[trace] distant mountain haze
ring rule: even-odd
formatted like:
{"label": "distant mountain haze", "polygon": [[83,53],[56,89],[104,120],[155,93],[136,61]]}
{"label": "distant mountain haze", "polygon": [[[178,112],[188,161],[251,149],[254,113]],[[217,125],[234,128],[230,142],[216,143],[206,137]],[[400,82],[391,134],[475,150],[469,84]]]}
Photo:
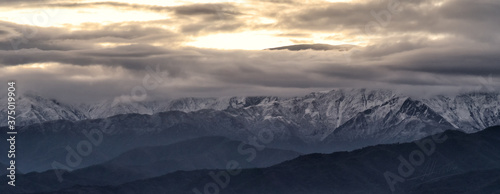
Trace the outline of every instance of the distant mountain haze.
{"label": "distant mountain haze", "polygon": [[[4,185],[0,186],[0,190],[7,190],[13,192],[41,192],[54,191],[78,185],[117,185],[132,181],[160,176],[169,173],[182,170],[182,171],[206,169],[226,169],[228,164],[237,163],[239,168],[255,168],[267,167],[285,161],[293,159],[299,156],[297,152],[267,148],[260,149],[239,141],[235,141],[222,137],[201,137],[163,146],[143,147],[130,150],[106,162],[69,172],[62,169],[57,171],[51,170],[39,173],[31,173],[19,175],[23,181],[22,186],[12,189]],[[254,156],[251,151],[255,152]],[[1,180],[6,179],[2,177]]]}
{"label": "distant mountain haze", "polygon": [[[448,131],[410,143],[372,146],[349,152],[341,152],[329,154],[313,154],[301,156],[295,159],[266,168],[252,169],[245,169],[235,175],[230,176],[210,177],[210,172],[221,172],[216,170],[180,171],[149,179],[136,181],[116,186],[77,186],[52,193],[131,193],[136,194],[145,193],[169,193],[184,194],[193,193],[194,188],[201,192],[211,183],[215,183],[220,194],[231,193],[254,194],[259,193],[263,194],[280,193],[298,194],[311,193],[319,194],[342,193],[369,193],[380,194],[395,193],[399,194],[408,193],[421,194],[438,192],[443,193],[500,193],[500,181],[499,177],[500,163],[500,126],[486,129],[477,133],[469,134],[457,131]],[[419,153],[420,157],[415,157],[413,153]]]}

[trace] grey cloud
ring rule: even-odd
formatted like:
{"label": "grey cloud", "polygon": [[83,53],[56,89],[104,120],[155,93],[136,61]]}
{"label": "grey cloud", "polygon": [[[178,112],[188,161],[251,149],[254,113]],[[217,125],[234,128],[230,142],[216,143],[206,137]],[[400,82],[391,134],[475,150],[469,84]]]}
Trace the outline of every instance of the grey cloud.
{"label": "grey cloud", "polygon": [[234,15],[238,15],[243,14],[239,12],[237,7],[231,4],[227,3],[214,3],[210,4],[196,4],[179,6],[175,7],[174,13],[181,15],[205,15],[209,14],[213,15],[222,14]]}
{"label": "grey cloud", "polygon": [[276,17],[279,21],[276,27],[283,29],[297,30],[316,32],[335,32],[339,31],[349,33],[364,35],[377,35],[389,38],[395,33],[415,33],[419,32],[428,35],[441,33],[462,36],[467,38],[485,41],[498,40],[499,37],[496,31],[500,30],[500,24],[495,19],[500,17],[499,4],[497,1],[487,0],[476,1],[454,0],[445,1],[441,6],[436,6],[432,5],[437,1],[424,0],[420,1],[395,1],[400,3],[397,7],[397,11],[393,12],[388,7],[392,1],[370,1],[366,3],[333,3],[325,5],[318,5],[304,6],[304,9],[294,9],[277,14]]}
{"label": "grey cloud", "polygon": [[287,4],[300,4],[304,2],[305,1],[289,0],[250,0],[254,3],[266,3],[264,2],[270,3]]}
{"label": "grey cloud", "polygon": [[453,49],[455,50],[435,51],[429,52],[423,51],[419,52],[413,56],[405,57],[406,62],[401,64],[394,64],[389,68],[419,72],[425,72],[444,75],[445,74],[468,75],[477,75],[477,76],[490,74],[500,76],[500,57],[498,54],[500,50],[483,52],[485,51],[479,51],[472,49],[467,50],[461,49]]}
{"label": "grey cloud", "polygon": [[[500,57],[498,12],[498,2],[483,0],[472,2],[457,0],[449,0],[440,7],[429,7],[434,1],[422,0],[402,1],[400,14],[391,16],[391,21],[387,26],[379,28],[368,34],[368,46],[353,48],[347,52],[302,50],[296,51],[276,50],[246,51],[204,49],[181,46],[192,37],[219,32],[231,32],[258,29],[282,31],[277,36],[308,38],[314,32],[356,34],[363,30],[367,23],[377,21],[369,12],[386,10],[388,1],[373,1],[366,3],[301,4],[294,8],[296,4],[285,1],[260,2],[270,7],[257,15],[276,18],[278,23],[264,25],[247,23],[239,17],[250,11],[254,11],[228,4],[199,4],[177,7],[136,7],[140,5],[100,3],[92,6],[113,6],[173,12],[174,19],[144,22],[129,22],[109,25],[85,24],[84,30],[69,31],[64,28],[38,28],[35,36],[28,38],[26,43],[20,44],[18,50],[13,50],[9,38],[22,36],[22,26],[5,22],[0,22],[0,68],[3,72],[0,80],[15,78],[22,82],[23,87],[35,90],[40,87],[47,93],[66,91],[68,97],[78,98],[129,95],[132,88],[142,84],[148,66],[165,71],[165,82],[157,89],[147,92],[151,95],[200,96],[245,95],[257,94],[262,95],[293,94],[333,87],[361,87],[416,88],[454,88],[466,86],[474,87],[481,84],[474,78],[493,75],[493,86],[500,78]],[[49,66],[42,70],[13,71],[12,66],[20,67],[26,64],[48,62],[59,63],[53,68]],[[104,49],[96,44],[103,42],[131,44]],[[158,27],[144,27],[170,24],[179,26],[179,33]],[[90,4],[66,4],[66,6],[91,6]],[[163,46],[154,46],[162,42]]]}
{"label": "grey cloud", "polygon": [[63,51],[72,50],[95,49],[97,43],[103,42],[120,43],[141,44],[156,43],[163,41],[167,42],[174,47],[185,38],[178,34],[171,31],[156,27],[143,27],[140,23],[99,25],[100,24],[85,24],[88,26],[83,26],[83,30],[78,30],[70,31],[63,28],[47,27],[49,28],[18,25],[6,22],[0,22],[0,28],[8,29],[10,33],[0,40],[0,50],[38,49],[43,50],[59,50]]}
{"label": "grey cloud", "polygon": [[172,12],[177,15],[183,16],[184,15],[188,16],[205,15],[222,15],[233,16],[242,14],[237,7],[230,3],[204,3],[175,6],[162,6],[142,4],[137,4],[117,2],[82,2],[84,3],[74,2],[69,3],[67,2],[56,2],[58,1],[50,3],[30,4],[22,4],[21,7],[24,8],[40,7],[59,8],[90,8],[107,7],[118,8],[124,10],[140,10],[165,13],[168,12]]}
{"label": "grey cloud", "polygon": [[[319,3],[315,1],[306,1],[270,0],[265,1],[257,0],[248,2],[249,7],[233,3],[218,3],[196,4],[177,6],[157,6],[141,4],[132,4],[115,2],[65,3],[41,3],[36,6],[77,8],[81,7],[93,7],[106,6],[130,10],[143,10],[157,12],[168,12],[173,14],[175,20],[183,26],[184,32],[198,34],[214,32],[242,30],[242,26],[271,30],[276,29],[296,31],[294,33],[315,32],[338,32],[376,35],[388,37],[393,33],[419,32],[427,34],[437,34],[441,33],[461,36],[482,41],[494,40],[498,42],[500,38],[498,34],[493,32],[500,30],[500,25],[496,20],[500,15],[497,11],[500,7],[499,2],[492,0],[480,0],[476,1],[456,0],[445,1],[441,6],[433,6],[438,2],[429,0],[395,1],[374,1],[347,3]],[[257,12],[258,16],[264,16],[277,19],[277,23],[271,25],[265,24],[255,24],[238,17],[248,15],[249,12]],[[391,3],[398,3],[398,12],[392,12]],[[234,22],[220,24],[224,20]],[[390,21],[384,24],[388,16]],[[23,6],[34,6],[29,4],[23,4]],[[377,25],[379,28],[370,29]],[[200,18],[200,21],[193,18]]]}
{"label": "grey cloud", "polygon": [[14,5],[20,8],[91,8],[106,7],[110,7],[131,10],[146,10],[158,12],[162,12],[173,11],[173,7],[164,6],[160,6],[141,4],[136,4],[116,2],[111,1],[105,2],[88,2],[76,0],[68,1],[41,0],[24,0],[13,3],[5,4],[5,6],[12,6]]}
{"label": "grey cloud", "polygon": [[[171,17],[162,21],[153,21],[140,23],[134,28],[141,28],[139,24],[158,23],[180,26],[183,33],[196,34],[194,35],[207,34],[221,32],[228,32],[235,31],[246,25],[245,21],[237,18],[240,16],[245,15],[239,8],[231,3],[204,3],[175,6],[160,6],[141,4],[135,4],[116,2],[107,2],[63,3],[52,3],[30,4],[22,6],[26,8],[35,7],[60,8],[70,8],[74,9],[83,8],[88,8],[109,7],[117,9],[134,11],[139,10],[150,12],[155,12],[164,13]],[[107,25],[106,28],[115,32],[114,36],[119,36],[117,29],[120,30],[120,24]],[[138,34],[132,30],[124,30],[123,39],[130,35],[136,35]],[[89,36],[100,36],[96,33],[87,34]],[[102,33],[110,33],[103,29]],[[80,34],[82,36],[86,34]]]}
{"label": "grey cloud", "polygon": [[[57,79],[34,73],[30,75],[40,79],[35,82],[27,81],[27,74],[22,72],[10,73],[5,76],[26,80],[25,87],[34,88],[34,83],[43,88],[54,88],[49,84],[54,83],[66,91],[74,90],[69,85],[73,86],[85,91],[99,93],[104,96],[111,97],[130,94],[130,90],[135,86],[141,86],[144,76],[148,74],[144,67],[149,66],[155,69],[157,64],[159,69],[166,72],[162,86],[147,93],[152,95],[201,96],[219,96],[223,94],[240,95],[250,95],[248,91],[271,94],[288,93],[311,90],[322,88],[345,87],[377,87],[404,88],[425,86],[432,87],[458,87],[462,85],[476,86],[480,83],[473,79],[464,79],[464,77],[478,77],[490,74],[498,69],[496,64],[489,61],[478,61],[480,67],[487,68],[488,72],[469,72],[473,68],[465,65],[446,66],[441,69],[434,69],[433,60],[424,60],[418,61],[423,55],[417,52],[394,55],[384,57],[377,61],[373,61],[369,57],[353,59],[353,63],[349,64],[341,53],[334,51],[307,51],[221,51],[207,49],[185,48],[183,52],[165,50],[165,55],[147,56],[138,56],[127,58],[97,55],[93,53],[72,53],[76,56],[68,58],[61,54],[59,58],[47,57],[62,63],[65,69],[73,69],[58,73]],[[81,80],[73,79],[71,75],[84,67],[95,67],[94,63],[107,70],[96,72],[90,71],[77,73],[81,76],[100,77],[107,74],[111,75],[118,74],[112,79]],[[442,54],[434,56],[434,60],[447,61],[451,64],[456,60],[449,60],[449,55]],[[31,60],[45,57],[48,53],[38,54],[33,53],[25,56],[33,56]],[[407,59],[405,63],[399,63],[399,57]],[[86,66],[74,66],[86,62]],[[500,76],[493,74],[495,80]],[[360,51],[359,55],[363,55],[364,51]],[[450,70],[462,73],[456,74]],[[141,50],[149,49],[137,47]],[[59,67],[53,72],[58,72]]]}
{"label": "grey cloud", "polygon": [[0,6],[11,6],[24,5],[38,3],[48,2],[52,2],[55,0],[2,0],[4,1],[0,1]]}
{"label": "grey cloud", "polygon": [[217,24],[209,23],[203,23],[189,24],[182,26],[181,30],[183,33],[196,34],[194,35],[203,34],[208,34],[220,32],[232,32],[244,27],[244,24],[243,24],[239,22],[225,22],[223,23],[215,23]]}

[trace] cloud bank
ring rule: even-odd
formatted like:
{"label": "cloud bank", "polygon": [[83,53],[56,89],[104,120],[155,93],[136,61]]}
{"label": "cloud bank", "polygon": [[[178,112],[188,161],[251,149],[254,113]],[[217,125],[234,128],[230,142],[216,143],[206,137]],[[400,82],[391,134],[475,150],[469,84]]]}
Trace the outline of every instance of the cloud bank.
{"label": "cloud bank", "polygon": [[[132,94],[136,86],[150,85],[152,89],[146,90],[149,97],[272,95],[293,95],[339,87],[366,87],[395,88],[416,93],[454,91],[487,87],[498,91],[500,84],[500,24],[497,20],[500,16],[500,2],[491,0],[468,1],[460,0],[429,1],[424,0],[328,2],[324,1],[257,1],[177,4],[173,5],[157,5],[138,2],[54,1],[25,1],[0,2],[0,10],[15,7],[28,11],[35,9],[47,9],[70,10],[91,14],[94,9],[112,10],[128,15],[138,12],[157,14],[159,18],[113,22],[105,21],[57,24],[49,26],[28,25],[6,20],[0,21],[0,81],[15,80],[19,82],[19,89],[23,91],[34,91],[43,95],[79,101],[103,99]],[[213,43],[213,48],[203,48],[189,45],[203,37],[220,34],[236,34],[245,32],[265,33],[266,39],[258,40],[252,39],[252,44],[261,44],[263,49],[245,51],[244,36],[232,41],[243,49],[217,49],[217,42]],[[359,45],[348,51],[326,50],[263,50],[271,39],[286,46],[292,43],[333,43]]]}

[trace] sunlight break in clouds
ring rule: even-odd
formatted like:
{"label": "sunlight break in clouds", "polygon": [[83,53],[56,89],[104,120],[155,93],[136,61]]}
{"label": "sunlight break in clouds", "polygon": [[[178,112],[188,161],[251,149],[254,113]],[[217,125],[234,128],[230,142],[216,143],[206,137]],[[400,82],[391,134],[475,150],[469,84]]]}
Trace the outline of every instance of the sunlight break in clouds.
{"label": "sunlight break in clouds", "polygon": [[[23,88],[33,90],[44,88],[53,93],[58,87],[79,95],[68,94],[67,98],[112,98],[130,93],[130,86],[140,84],[147,66],[158,67],[168,75],[162,87],[147,94],[163,96],[182,96],[291,95],[338,87],[380,87],[413,90],[417,88],[431,89],[438,92],[477,86],[477,78],[491,76],[492,83],[497,83],[500,75],[500,34],[499,15],[500,5],[496,0],[397,1],[361,0],[343,1],[309,0],[305,1],[291,0],[193,1],[127,0],[121,1],[47,0],[0,1],[0,66],[2,81],[10,77],[38,79],[34,82],[25,84]],[[298,51],[265,49],[291,45]],[[62,69],[73,73],[69,74],[60,73]],[[366,31],[367,24],[374,28]],[[120,83],[128,86],[113,87]]]}

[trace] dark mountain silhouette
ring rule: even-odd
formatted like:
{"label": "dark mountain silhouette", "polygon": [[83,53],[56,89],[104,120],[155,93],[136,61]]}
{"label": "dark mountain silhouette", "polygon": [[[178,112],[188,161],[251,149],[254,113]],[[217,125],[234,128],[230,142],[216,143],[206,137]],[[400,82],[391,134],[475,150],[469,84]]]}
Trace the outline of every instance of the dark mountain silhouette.
{"label": "dark mountain silhouette", "polygon": [[174,193],[179,194],[196,192],[192,189],[198,189],[202,193],[205,186],[218,190],[222,193],[264,194],[269,193],[313,193],[317,194],[332,193],[456,193],[457,188],[465,188],[468,184],[475,183],[470,190],[462,190],[458,193],[498,193],[500,189],[497,176],[500,166],[500,127],[491,127],[480,132],[469,134],[457,131],[449,131],[411,143],[372,146],[350,152],[341,152],[330,154],[313,154],[301,156],[295,159],[268,168],[246,169],[235,175],[212,178],[209,173],[222,171],[212,170],[180,171],[149,179],[136,181],[116,186],[75,186],[56,193]]}
{"label": "dark mountain silhouette", "polygon": [[[241,168],[246,168],[267,167],[300,156],[297,152],[268,148],[258,148],[239,141],[235,141],[222,137],[202,137],[164,146],[144,147],[131,150],[122,154],[117,157],[102,164],[87,167],[70,172],[50,170],[42,173],[30,173],[18,176],[22,183],[17,188],[10,188],[6,185],[1,185],[0,189],[12,192],[19,193],[50,191],[61,189],[77,185],[112,185],[121,184],[136,180],[149,178],[180,170],[217,169],[225,169],[230,162],[235,160]],[[255,151],[255,158],[250,152]],[[238,150],[241,145],[241,151]],[[1,180],[6,179],[2,177]]]}
{"label": "dark mountain silhouette", "polygon": [[476,193],[500,193],[500,169],[496,169],[484,170],[475,171],[459,174],[436,178],[412,187],[412,190],[408,193]]}

